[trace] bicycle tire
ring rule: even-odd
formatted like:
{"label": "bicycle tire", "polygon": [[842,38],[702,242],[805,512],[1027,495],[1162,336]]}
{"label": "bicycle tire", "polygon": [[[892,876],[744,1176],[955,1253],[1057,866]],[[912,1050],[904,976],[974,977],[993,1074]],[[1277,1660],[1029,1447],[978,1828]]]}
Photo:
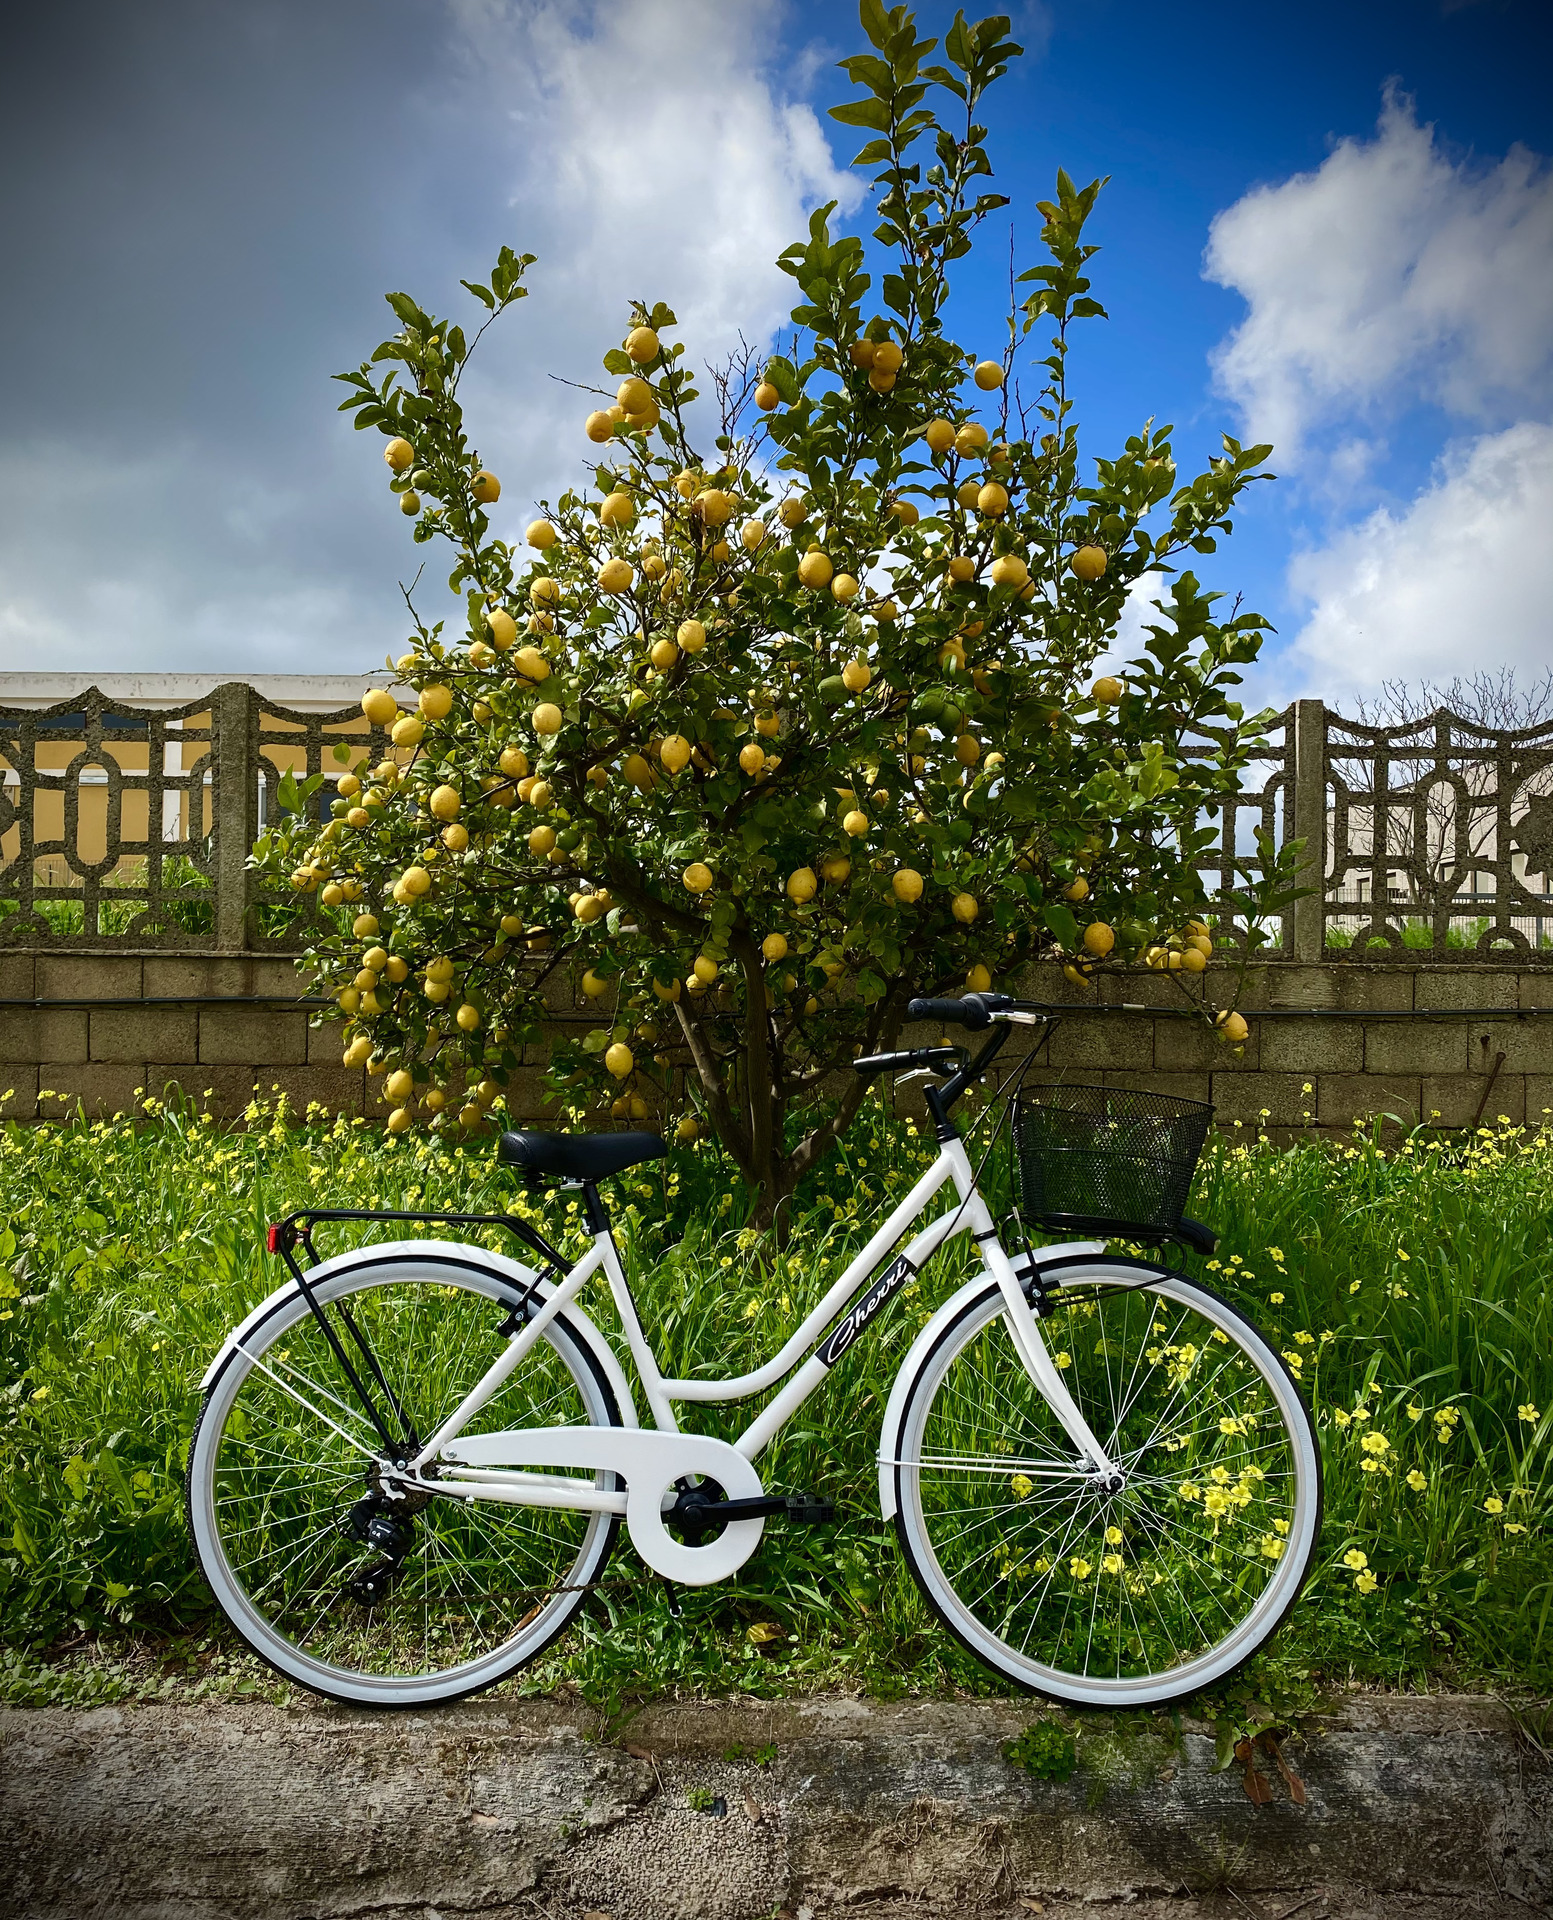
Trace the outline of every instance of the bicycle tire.
{"label": "bicycle tire", "polygon": [[[425,1603],[420,1664],[411,1672],[402,1619],[415,1592],[400,1572],[382,1606],[352,1607],[348,1585],[372,1550],[340,1533],[352,1506],[370,1491],[360,1457],[294,1407],[299,1389],[274,1387],[277,1374],[305,1378],[314,1412],[326,1396],[334,1401],[327,1418],[346,1428],[353,1399],[299,1290],[280,1296],[229,1357],[206,1391],[188,1453],[185,1494],[196,1557],[217,1602],[239,1636],[268,1666],[317,1693],[349,1705],[408,1708],[456,1699],[496,1684],[535,1658],[569,1626],[613,1552],[619,1515],[433,1500],[413,1520],[419,1551],[406,1556]],[[422,1343],[415,1364],[424,1379],[432,1354],[458,1336],[457,1377],[436,1395],[435,1420],[445,1418],[501,1351],[500,1322],[518,1300],[512,1285],[477,1262],[419,1252],[363,1261],[324,1278],[314,1291],[327,1308],[347,1299],[401,1397],[415,1376],[398,1355],[380,1350],[389,1322],[387,1289],[397,1289],[407,1308],[421,1304],[406,1289],[439,1289],[443,1307],[405,1322]],[[534,1423],[525,1380],[550,1381],[572,1423],[622,1425],[616,1394],[589,1341],[562,1313],[488,1406],[470,1423],[469,1432]],[[316,1655],[276,1616],[276,1604],[254,1593],[256,1559],[235,1566],[231,1535],[241,1518],[283,1532],[295,1511],[310,1528],[319,1562],[309,1598],[344,1622],[333,1657]],[[497,1596],[460,1592],[453,1579],[457,1533],[513,1570],[520,1527],[540,1515],[556,1542],[554,1565],[534,1575],[533,1603],[510,1632],[502,1633]],[[261,1468],[252,1428],[271,1406],[281,1409],[302,1439],[295,1467],[278,1448]],[[438,1666],[434,1640],[468,1638],[477,1618],[489,1618],[492,1643]],[[394,1631],[407,1652],[394,1666],[380,1649]],[[434,1633],[431,1610],[438,1581],[444,1595]],[[617,1486],[615,1475],[599,1474],[592,1484]],[[522,1562],[542,1556],[542,1535]],[[304,1347],[302,1367],[293,1367],[291,1352]],[[266,1384],[243,1399],[244,1390],[261,1377]],[[354,1664],[338,1648],[358,1646]],[[314,1376],[326,1364],[335,1368],[327,1380]],[[359,1415],[361,1438],[375,1440]]]}
{"label": "bicycle tire", "polygon": [[[894,1470],[897,1533],[908,1565],[934,1614],[968,1651],[1015,1686],[1070,1704],[1125,1710],[1181,1700],[1222,1679],[1265,1644],[1296,1602],[1318,1550],[1322,1504],[1320,1452],[1313,1423],[1288,1366],[1261,1332],[1221,1295],[1184,1275],[1104,1257],[1064,1272],[1043,1332],[1101,1443],[1121,1461],[1150,1416],[1156,1428],[1128,1469],[1125,1489],[1108,1495],[1081,1481],[1074,1450],[1016,1356],[999,1287],[992,1280],[951,1316],[918,1362],[903,1403]],[[1104,1422],[1089,1374],[1117,1379],[1128,1351],[1102,1323],[1089,1365],[1071,1329],[1102,1301],[1125,1300],[1136,1328],[1126,1402]],[[1199,1359],[1218,1348],[1234,1356],[1235,1374],[1224,1386],[1248,1386],[1242,1412],[1190,1414],[1186,1393]],[[1181,1328],[1189,1319],[1210,1329],[1202,1341],[1155,1341],[1149,1331],[1164,1304]],[[1003,1451],[977,1455],[933,1450],[946,1435],[980,1433]],[[1190,1604],[1199,1588],[1226,1617],[1222,1632],[1204,1628]],[[1090,1631],[1084,1660],[1054,1657],[1076,1643],[1086,1597]],[[1256,1441],[1258,1424],[1275,1409],[1284,1440]],[[1024,1439],[1027,1466],[1047,1476],[1038,1499],[1012,1443]],[[1218,1423],[1252,1414],[1251,1428],[1220,1433]],[[1178,1531],[1167,1558],[1167,1509]],[[1107,1669],[1101,1673],[1095,1645],[1097,1622]],[[992,1341],[958,1374],[956,1369],[985,1339]],[[1040,1444],[1056,1446],[1050,1462],[1035,1457]]]}

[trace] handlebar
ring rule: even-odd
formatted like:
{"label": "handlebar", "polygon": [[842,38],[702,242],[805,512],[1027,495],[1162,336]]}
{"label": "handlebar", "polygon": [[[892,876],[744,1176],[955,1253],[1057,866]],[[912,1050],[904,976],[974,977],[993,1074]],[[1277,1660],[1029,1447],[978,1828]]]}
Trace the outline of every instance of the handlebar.
{"label": "handlebar", "polygon": [[947,1024],[960,1025],[972,1031],[982,1031],[991,1025],[993,1015],[1014,1008],[1017,1004],[1010,996],[990,993],[969,993],[958,999],[914,998],[907,1004],[907,1018],[911,1020],[937,1020]]}

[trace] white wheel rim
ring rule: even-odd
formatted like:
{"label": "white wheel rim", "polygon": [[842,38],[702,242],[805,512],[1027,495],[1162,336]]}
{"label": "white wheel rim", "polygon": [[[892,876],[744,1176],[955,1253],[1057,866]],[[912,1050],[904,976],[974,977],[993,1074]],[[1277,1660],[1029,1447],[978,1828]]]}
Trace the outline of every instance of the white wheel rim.
{"label": "white wheel rim", "polygon": [[[241,1353],[234,1353],[212,1386],[191,1457],[191,1521],[199,1563],[223,1611],[245,1640],[273,1667],[312,1689],[339,1699],[379,1705],[412,1705],[477,1691],[504,1677],[550,1640],[582,1602],[581,1593],[562,1590],[513,1636],[476,1658],[430,1674],[374,1676],[316,1659],[282,1633],[256,1608],[229,1557],[215,1515],[215,1453],[236,1396],[253,1369]],[[316,1291],[321,1303],[362,1292],[386,1280],[455,1286],[501,1305],[509,1292],[482,1268],[421,1258],[362,1265],[331,1276]],[[606,1394],[582,1356],[585,1350],[558,1319],[554,1327],[556,1352],[582,1399],[592,1424],[608,1424],[612,1414]],[[243,1337],[246,1353],[261,1357],[293,1327],[310,1318],[306,1302],[294,1294],[278,1301],[269,1317]],[[566,1586],[579,1587],[595,1578],[612,1536],[608,1516],[593,1514],[585,1529]]]}
{"label": "white wheel rim", "polygon": [[[941,1568],[920,1500],[921,1433],[939,1390],[955,1359],[1004,1311],[1001,1295],[995,1284],[968,1306],[930,1353],[911,1389],[900,1431],[896,1477],[898,1511],[913,1560],[943,1617],[960,1639],[994,1669],[1042,1694],[1070,1702],[1124,1708],[1185,1696],[1214,1683],[1249,1657],[1274,1629],[1302,1585],[1319,1521],[1319,1461],[1304,1409],[1275,1351],[1248,1321],[1192,1282],[1164,1278],[1148,1287],[1150,1293],[1188,1308],[1230,1333],[1266,1385],[1283,1420],[1295,1478],[1294,1514],[1283,1555],[1270,1579],[1241,1622],[1202,1656],[1154,1674],[1127,1677],[1081,1676],[1017,1653],[985,1626],[960,1597]],[[1120,1274],[1098,1261],[1095,1268],[1063,1274],[1064,1285],[1137,1289],[1137,1274]]]}

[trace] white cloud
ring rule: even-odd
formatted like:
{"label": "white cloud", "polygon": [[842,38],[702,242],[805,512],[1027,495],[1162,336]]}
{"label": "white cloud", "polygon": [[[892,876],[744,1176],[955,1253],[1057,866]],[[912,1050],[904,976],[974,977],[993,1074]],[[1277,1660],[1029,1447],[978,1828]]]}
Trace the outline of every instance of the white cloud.
{"label": "white cloud", "polygon": [[1206,256],[1206,277],[1243,294],[1250,312],[1215,355],[1217,378],[1243,410],[1251,437],[1273,440],[1286,471],[1317,427],[1381,411],[1387,403],[1423,397],[1462,417],[1497,423],[1546,398],[1553,364],[1553,174],[1542,159],[1518,145],[1494,167],[1453,160],[1439,148],[1432,126],[1418,124],[1411,99],[1389,89],[1374,140],[1342,139],[1318,170],[1253,190],[1214,219]]}
{"label": "white cloud", "polygon": [[1349,691],[1373,691],[1386,679],[1445,681],[1481,667],[1513,666],[1533,680],[1547,669],[1553,645],[1553,426],[1524,422],[1446,453],[1431,484],[1400,514],[1382,508],[1317,551],[1297,556],[1290,568],[1290,586],[1313,606],[1283,665],[1303,683],[1298,689],[1334,699]]}
{"label": "white cloud", "polygon": [[[787,315],[795,285],[773,263],[820,201],[858,202],[860,186],[835,166],[820,120],[795,94],[794,70],[766,66],[784,55],[780,0],[659,0],[447,0],[438,68],[427,60],[372,110],[390,136],[361,184],[353,145],[319,147],[315,207],[291,188],[261,202],[249,225],[321,223],[316,253],[283,247],[274,256],[292,297],[238,378],[201,390],[202,405],[172,417],[116,336],[102,338],[144,406],[132,425],[59,411],[47,428],[13,432],[0,473],[0,669],[333,671],[369,668],[404,639],[397,583],[429,559],[423,591],[432,618],[444,613],[442,550],[412,547],[384,487],[376,433],[356,437],[336,414],[327,369],[363,357],[394,323],[369,290],[390,284],[465,322],[477,311],[457,279],[479,279],[503,241],[538,256],[529,297],[487,337],[464,390],[471,434],[504,481],[501,533],[522,529],[530,501],[579,479],[588,453],[580,418],[594,403],[551,377],[602,383],[601,352],[620,340],[632,295],[672,305],[694,367],[727,354],[741,335],[761,346]],[[192,330],[179,352],[238,356],[247,337],[223,309],[203,339],[205,287],[192,267],[177,289]],[[358,110],[342,78],[339,111]]]}

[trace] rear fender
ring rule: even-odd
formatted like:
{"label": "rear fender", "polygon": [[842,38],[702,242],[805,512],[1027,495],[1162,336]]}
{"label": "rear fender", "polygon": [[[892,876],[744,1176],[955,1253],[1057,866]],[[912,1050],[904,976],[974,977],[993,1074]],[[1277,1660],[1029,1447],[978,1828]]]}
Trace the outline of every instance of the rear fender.
{"label": "rear fender", "polygon": [[[417,1263],[424,1259],[481,1271],[497,1279],[517,1297],[533,1286],[542,1300],[555,1291],[552,1283],[536,1278],[533,1270],[508,1257],[481,1246],[438,1240],[406,1240],[378,1243],[342,1252],[308,1271],[309,1284],[320,1283],[338,1274],[377,1265]],[[560,1316],[594,1356],[613,1390],[624,1426],[637,1427],[639,1422],[630,1386],[614,1351],[591,1320],[574,1302]],[[296,1281],[289,1278],[230,1332],[200,1380],[202,1393],[212,1386],[247,1335],[263,1324],[276,1309],[301,1294]]]}

